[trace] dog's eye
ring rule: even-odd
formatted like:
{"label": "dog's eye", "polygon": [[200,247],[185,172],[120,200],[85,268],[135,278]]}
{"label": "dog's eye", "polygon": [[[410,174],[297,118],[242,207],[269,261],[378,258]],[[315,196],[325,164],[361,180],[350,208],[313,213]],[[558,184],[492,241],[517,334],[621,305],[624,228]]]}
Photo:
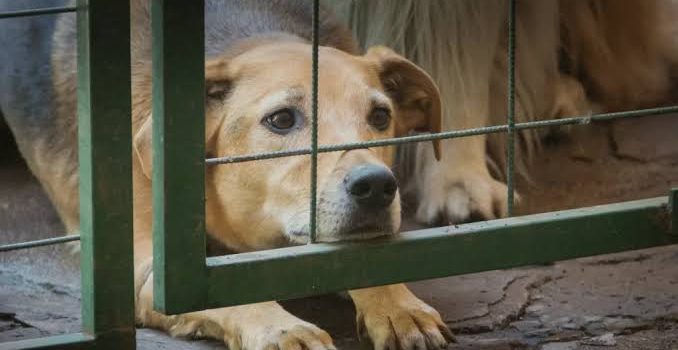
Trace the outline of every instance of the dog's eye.
{"label": "dog's eye", "polygon": [[371,113],[368,119],[368,123],[372,126],[378,130],[382,131],[388,129],[391,119],[390,111],[385,108],[375,108]]}
{"label": "dog's eye", "polygon": [[286,109],[279,110],[265,117],[262,122],[268,129],[276,133],[281,134],[285,134],[289,132],[294,128],[297,123],[297,114],[294,110]]}

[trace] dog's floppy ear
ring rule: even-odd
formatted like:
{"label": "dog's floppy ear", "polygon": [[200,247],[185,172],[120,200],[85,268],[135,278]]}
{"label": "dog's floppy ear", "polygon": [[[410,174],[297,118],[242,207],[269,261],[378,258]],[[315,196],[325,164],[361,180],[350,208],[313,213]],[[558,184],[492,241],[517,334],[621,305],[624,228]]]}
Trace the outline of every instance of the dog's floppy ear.
{"label": "dog's floppy ear", "polygon": [[[365,57],[375,63],[380,79],[386,91],[396,104],[397,109],[396,132],[397,136],[405,135],[412,130],[436,133],[442,130],[442,110],[440,94],[436,85],[430,76],[423,70],[408,60],[385,47],[378,46],[369,49]],[[434,140],[433,143],[436,160],[440,160],[440,140]]]}
{"label": "dog's floppy ear", "polygon": [[215,100],[223,100],[228,94],[231,88],[233,74],[230,69],[229,64],[229,59],[225,57],[218,57],[209,60],[206,62],[205,71],[205,82],[206,98],[207,102]]}
{"label": "dog's floppy ear", "polygon": [[[224,58],[215,58],[206,62],[205,71],[205,100],[206,106],[205,110],[206,116],[206,149],[209,150],[213,141],[220,124],[218,118],[210,117],[209,109],[215,105],[209,105],[224,100],[228,94],[232,85],[232,81],[230,73],[228,69],[228,60]],[[140,163],[142,172],[147,178],[151,179],[152,175],[152,117],[150,113],[145,118],[134,135],[133,144],[134,153]]]}

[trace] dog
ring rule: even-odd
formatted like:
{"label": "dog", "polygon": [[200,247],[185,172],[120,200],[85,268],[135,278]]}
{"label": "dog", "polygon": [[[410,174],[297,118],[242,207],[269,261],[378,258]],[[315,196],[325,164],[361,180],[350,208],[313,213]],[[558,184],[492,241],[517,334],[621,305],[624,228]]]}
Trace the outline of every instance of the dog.
{"label": "dog", "polygon": [[[676,42],[676,6],[674,0],[518,0],[516,6],[516,119],[522,122],[651,107],[676,103],[675,83],[678,54]],[[425,69],[437,82],[444,102],[443,129],[451,130],[507,124],[507,90],[508,0],[333,0],[327,2],[347,21],[363,46],[387,45]],[[440,163],[432,158],[429,144],[421,144],[403,151],[402,193],[416,198],[415,215],[417,220],[427,225],[465,222],[474,219],[490,219],[506,216],[508,191],[504,183],[506,163],[506,135],[497,134],[442,141],[443,157]],[[521,131],[517,148],[517,169],[529,179],[529,160],[539,153],[544,131]]]}
{"label": "dog", "polygon": [[[209,0],[205,2],[206,156],[226,156],[306,147],[310,144],[311,56],[311,2],[299,0]],[[0,109],[12,131],[22,155],[55,206],[68,232],[79,230],[76,98],[76,30],[74,14],[0,21]],[[136,319],[139,325],[162,329],[173,335],[212,337],[223,341],[232,349],[334,349],[332,339],[325,331],[288,313],[276,301],[167,316],[153,310],[151,158],[152,129],[150,0],[132,0],[132,96],[134,236]],[[319,64],[319,144],[330,144],[367,141],[404,135],[413,131],[438,132],[441,128],[441,101],[438,89],[429,75],[408,60],[384,47],[374,47],[361,55],[349,31],[324,10],[321,17]],[[206,177],[206,227],[210,236],[233,251],[242,252],[306,243],[309,239],[309,192],[310,157],[296,157],[207,168]],[[387,147],[320,154],[318,160],[318,240],[326,242],[392,235],[398,231],[401,219],[398,184],[391,170],[395,149]],[[431,349],[444,347],[453,337],[437,311],[414,296],[403,284],[348,291],[356,306],[358,326],[370,337],[376,349]],[[62,0],[36,2],[36,6],[66,6]],[[17,4],[2,2],[1,10],[16,10]]]}

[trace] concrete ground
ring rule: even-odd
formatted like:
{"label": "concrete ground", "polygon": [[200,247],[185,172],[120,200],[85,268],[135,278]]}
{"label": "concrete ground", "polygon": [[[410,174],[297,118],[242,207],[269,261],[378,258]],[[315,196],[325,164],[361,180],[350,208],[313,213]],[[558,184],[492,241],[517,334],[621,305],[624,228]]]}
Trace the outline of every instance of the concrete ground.
{"label": "concrete ground", "polygon": [[[449,349],[678,349],[678,246],[662,248],[562,262],[549,265],[490,272],[411,283],[415,293],[438,309],[459,338]],[[569,137],[548,144],[532,166],[530,182],[522,181],[518,187],[524,199],[520,207],[521,213],[533,213],[665,195],[670,187],[678,185],[678,117],[667,116],[574,128]],[[77,260],[64,245],[0,254],[0,342],[78,331],[79,327],[79,282]],[[0,244],[56,236],[63,231],[57,217],[39,186],[16,155],[7,155],[6,145],[1,145],[4,155],[0,160]],[[331,333],[340,349],[369,349],[369,341],[359,341],[355,335],[354,313],[350,301],[332,295],[287,302],[283,305],[292,312],[319,325]],[[222,349],[222,345],[214,341],[173,339],[155,330],[139,329],[138,336],[139,349]],[[0,143],[8,138],[0,132]]]}

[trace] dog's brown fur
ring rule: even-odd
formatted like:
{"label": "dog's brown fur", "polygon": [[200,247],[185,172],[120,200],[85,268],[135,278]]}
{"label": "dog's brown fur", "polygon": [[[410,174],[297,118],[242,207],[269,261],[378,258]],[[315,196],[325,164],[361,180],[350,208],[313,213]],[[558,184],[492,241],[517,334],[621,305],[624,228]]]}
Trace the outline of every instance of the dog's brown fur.
{"label": "dog's brown fur", "polygon": [[[242,6],[259,13],[263,22],[270,21],[270,6],[285,5],[274,15],[282,17],[284,32],[268,31],[238,38],[222,48],[208,36],[207,49],[216,52],[208,54],[205,71],[206,89],[206,147],[208,155],[225,156],[307,147],[310,142],[309,116],[311,89],[311,47],[308,42],[308,24],[284,24],[302,22],[307,18],[284,19],[307,10],[308,2],[294,0],[273,2],[263,1],[208,3],[209,7],[230,6],[233,12]],[[325,331],[286,312],[275,302],[216,309],[168,317],[153,310],[151,162],[152,111],[149,1],[132,0],[132,123],[133,139],[134,247],[136,317],[139,324],[163,329],[174,335],[199,335],[222,339],[232,349],[333,349],[332,339]],[[322,22],[323,37],[319,55],[320,94],[319,107],[319,144],[331,144],[366,141],[403,135],[413,130],[439,131],[441,127],[441,103],[437,87],[425,72],[390,50],[382,47],[371,48],[365,55],[357,55],[351,36],[325,13]],[[206,175],[206,226],[211,236],[232,250],[240,252],[304,243],[308,240],[308,214],[310,163],[309,156],[296,157],[208,168]],[[65,15],[58,21],[52,43],[51,59],[53,96],[53,128],[44,130],[38,138],[30,138],[20,132],[20,122],[15,122],[15,131],[24,155],[33,171],[44,186],[69,231],[77,231],[79,223],[78,202],[75,48],[74,18]],[[367,165],[375,166],[389,172],[394,157],[392,148],[376,148],[321,154],[318,160],[319,210],[318,237],[320,241],[365,238],[396,233],[400,225],[400,205],[397,199],[371,217],[361,214],[347,196],[344,181],[353,169]],[[431,349],[445,346],[452,335],[436,311],[418,299],[403,284],[349,291],[356,306],[359,325],[371,338],[376,348]],[[284,107],[296,109],[302,116],[298,128],[285,135],[276,134],[262,124],[266,116]],[[369,124],[369,116],[378,108],[390,110],[391,122],[385,130]]]}

